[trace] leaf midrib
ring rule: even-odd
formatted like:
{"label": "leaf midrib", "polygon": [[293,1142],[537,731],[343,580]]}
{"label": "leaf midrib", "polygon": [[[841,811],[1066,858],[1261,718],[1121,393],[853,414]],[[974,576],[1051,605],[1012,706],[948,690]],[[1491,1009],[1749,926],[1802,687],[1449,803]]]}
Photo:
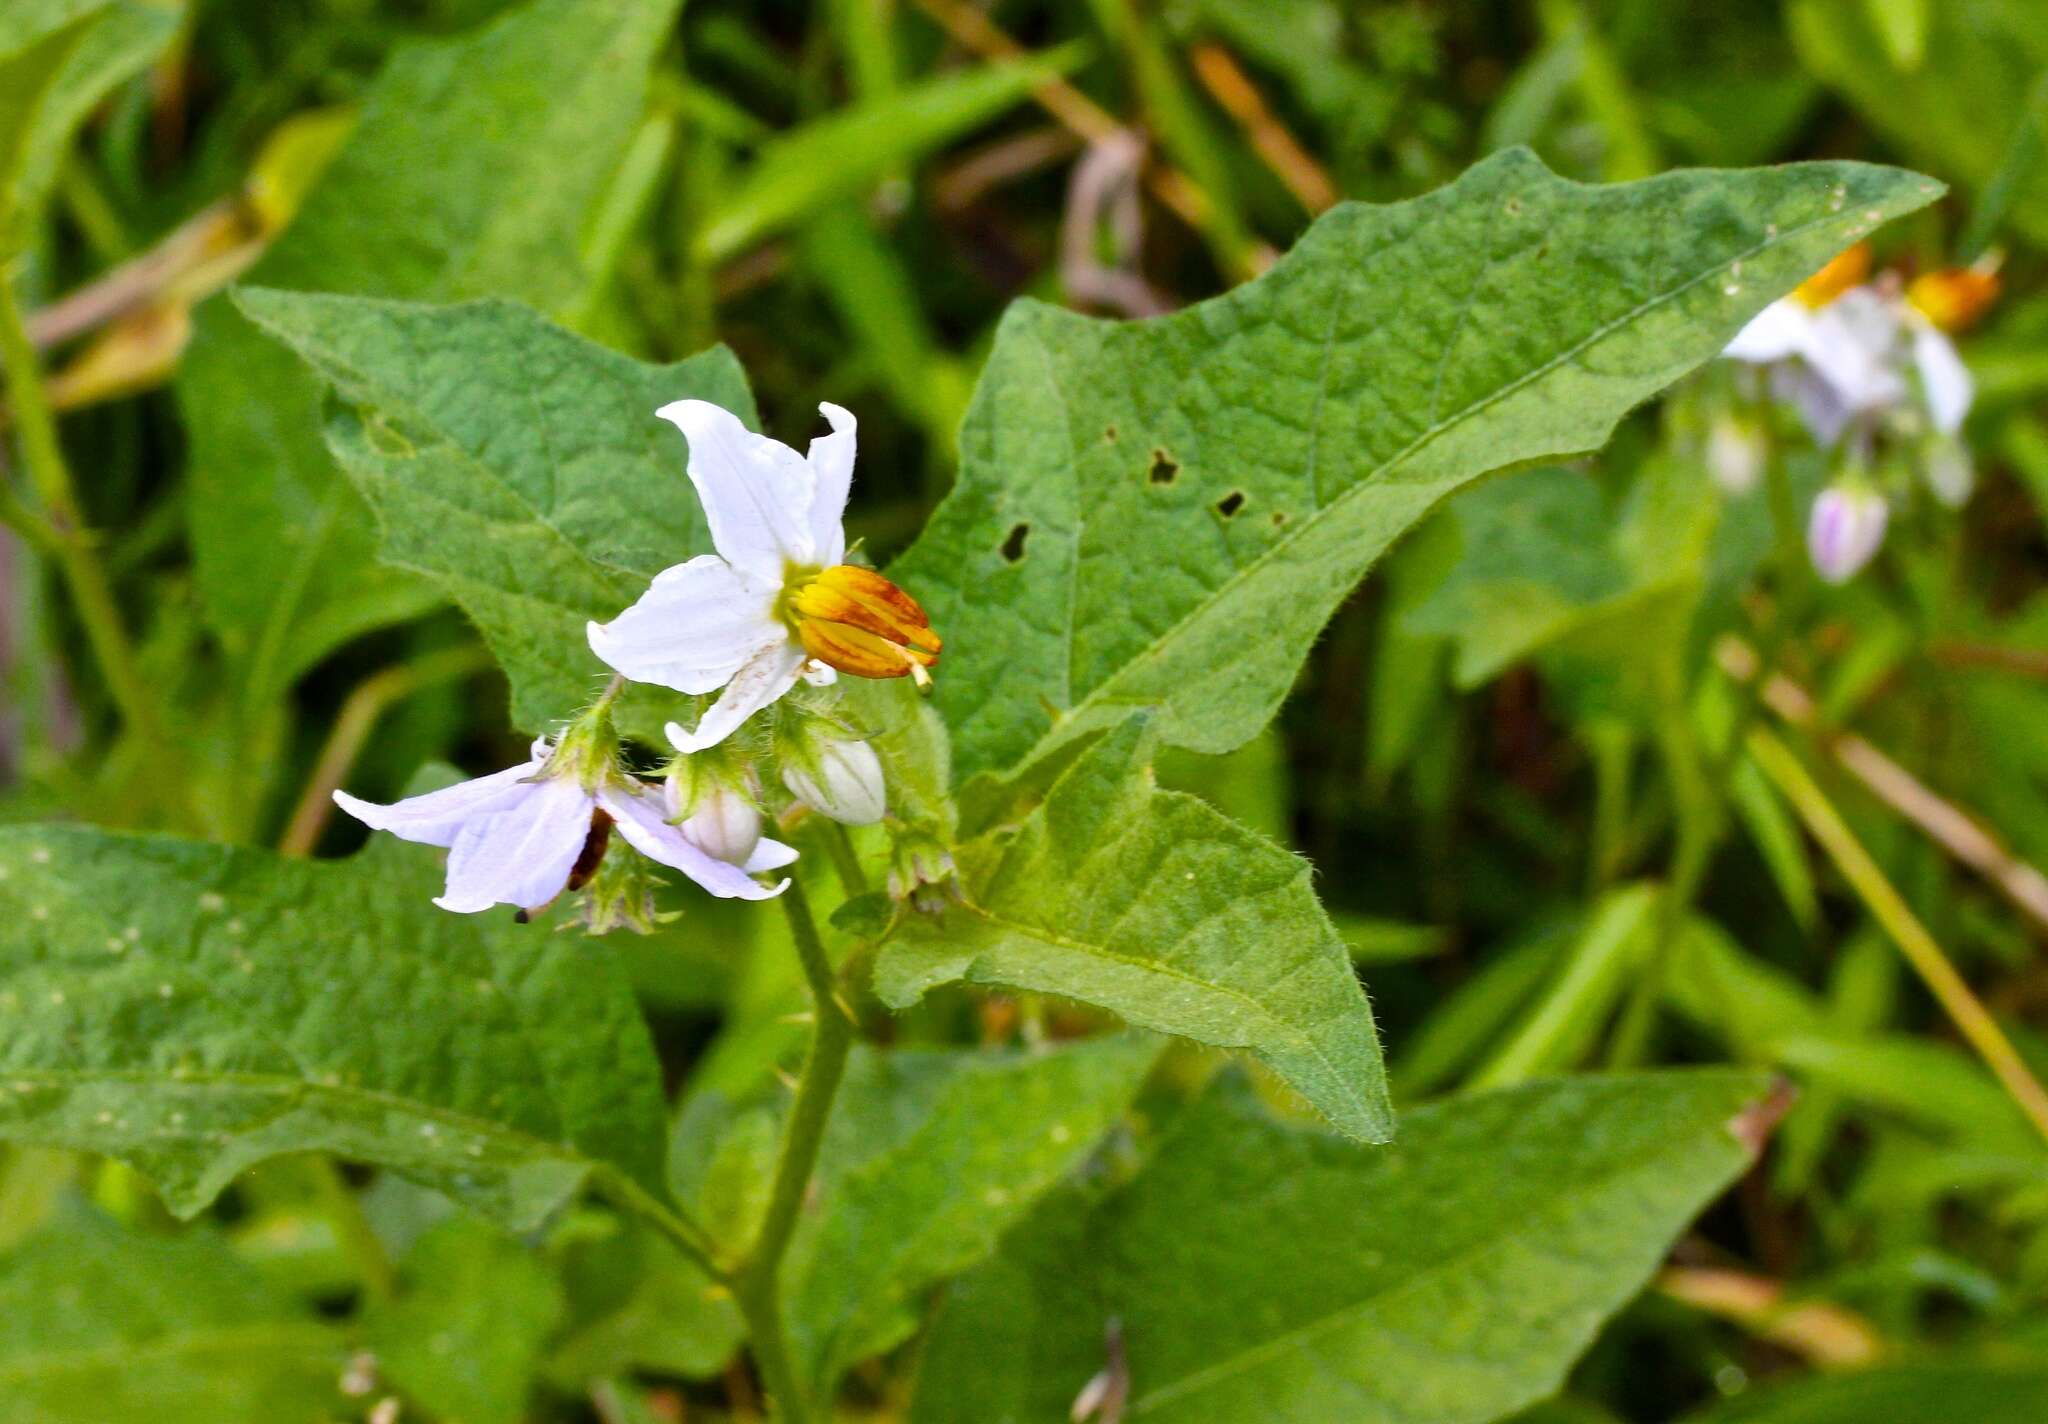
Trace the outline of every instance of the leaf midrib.
{"label": "leaf midrib", "polygon": [[[552,1158],[595,1170],[608,1165],[570,1143],[554,1141],[517,1128],[450,1108],[359,1085],[323,1083],[313,1079],[249,1072],[176,1072],[115,1069],[72,1069],[0,1066],[0,1079],[8,1083],[40,1081],[56,1084],[88,1084],[103,1082],[154,1086],[243,1088],[285,1096],[331,1098],[342,1102],[395,1110],[509,1145],[523,1158]],[[188,1133],[158,1131],[155,1136],[218,1144],[213,1134],[196,1129]],[[34,1123],[31,1117],[0,1124],[0,1137],[12,1123]],[[468,1158],[464,1158],[474,1166],[480,1159]]]}
{"label": "leaf midrib", "polygon": [[[1115,705],[1108,693],[1142,665],[1166,654],[1180,634],[1236,588],[1358,497],[1379,487],[1382,475],[1414,457],[1421,449],[1558,369],[1658,309],[1734,266],[1819,228],[1845,221],[1843,213],[1830,213],[1766,238],[1678,285],[1649,298],[1523,376],[1433,424],[1384,461],[1360,475],[1356,481],[1218,584],[1162,635],[1145,645],[1056,719],[1027,752],[1006,764],[1011,767],[1026,765],[1062,742],[1063,730],[1100,703]],[[1067,689],[1072,693],[1071,661],[1078,634],[1078,598],[1070,598],[1066,611],[1064,651],[1068,667]],[[1318,410],[1327,395],[1327,362],[1317,389]],[[1054,385],[1070,427],[1072,422],[1064,385]],[[1083,513],[1074,535],[1077,547],[1085,533],[1086,517]],[[1311,458],[1317,446],[1315,429],[1310,430]],[[1043,338],[1034,330],[1033,341],[1043,350]],[[1870,206],[1894,215],[1882,203]]]}

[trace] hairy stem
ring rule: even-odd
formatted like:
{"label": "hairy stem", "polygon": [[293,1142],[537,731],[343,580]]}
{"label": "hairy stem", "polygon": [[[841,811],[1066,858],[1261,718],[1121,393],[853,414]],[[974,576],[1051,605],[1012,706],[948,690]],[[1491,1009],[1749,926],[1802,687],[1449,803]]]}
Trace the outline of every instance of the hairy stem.
{"label": "hairy stem", "polygon": [[748,1324],[753,1353],[775,1413],[786,1424],[805,1424],[813,1417],[807,1382],[798,1378],[790,1356],[782,1310],[780,1268],[800,1216],[832,1106],[853,1040],[853,1026],[840,1002],[833,972],[800,879],[793,879],[782,897],[800,960],[814,997],[814,1030],[783,1139],[767,1211],[753,1248],[734,1280],[735,1295]]}

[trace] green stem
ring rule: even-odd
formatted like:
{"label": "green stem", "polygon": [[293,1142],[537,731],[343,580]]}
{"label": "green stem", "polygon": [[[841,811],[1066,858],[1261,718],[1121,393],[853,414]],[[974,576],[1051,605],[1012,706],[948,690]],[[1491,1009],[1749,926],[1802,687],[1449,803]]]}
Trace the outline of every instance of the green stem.
{"label": "green stem", "polygon": [[[4,372],[14,421],[28,473],[42,503],[41,540],[62,571],[114,702],[131,732],[161,744],[154,707],[127,635],[114,594],[84,521],[47,399],[36,354],[25,329],[9,272],[0,271],[0,372]],[[37,543],[39,535],[20,523],[19,503],[9,492],[7,518]]]}
{"label": "green stem", "polygon": [[712,1240],[702,1227],[675,1208],[663,1202],[632,1180],[610,1169],[600,1168],[592,1174],[591,1187],[599,1196],[653,1228],[683,1255],[715,1281],[732,1288],[735,1284],[732,1272],[720,1262]]}
{"label": "green stem", "polygon": [[1775,532],[1779,598],[1762,641],[1757,675],[1737,689],[1737,702],[1723,741],[1702,760],[1681,695],[1673,688],[1666,697],[1665,745],[1678,806],[1679,832],[1670,878],[1651,951],[1608,1046],[1607,1061],[1613,1067],[1633,1066],[1646,1059],[1670,954],[1697,899],[1725,827],[1730,783],[1762,704],[1763,691],[1804,616],[1812,586],[1794,492],[1784,463],[1774,451],[1766,463],[1766,484]]}
{"label": "green stem", "polygon": [[865,894],[868,888],[866,877],[848,830],[842,823],[821,816],[821,835],[835,871],[848,898]]}
{"label": "green stem", "polygon": [[836,1092],[842,1078],[853,1039],[853,1026],[838,1000],[835,978],[800,879],[793,879],[782,897],[801,964],[814,996],[814,1030],[785,1132],[766,1215],[747,1260],[734,1279],[735,1296],[748,1325],[754,1357],[776,1415],[787,1424],[806,1424],[812,1416],[806,1383],[798,1378],[790,1357],[780,1295],[780,1267],[799,1219]]}

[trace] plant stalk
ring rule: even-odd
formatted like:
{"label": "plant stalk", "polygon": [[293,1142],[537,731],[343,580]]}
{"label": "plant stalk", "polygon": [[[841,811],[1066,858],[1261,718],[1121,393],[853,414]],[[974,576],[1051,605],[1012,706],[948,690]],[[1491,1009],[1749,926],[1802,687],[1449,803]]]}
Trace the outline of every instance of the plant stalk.
{"label": "plant stalk", "polygon": [[782,899],[802,967],[814,998],[814,1029],[785,1132],[766,1214],[755,1243],[733,1281],[736,1299],[748,1324],[753,1354],[775,1415],[786,1424],[806,1424],[813,1417],[807,1382],[799,1379],[792,1363],[782,1309],[780,1269],[797,1224],[822,1143],[823,1134],[854,1037],[854,1027],[840,1002],[835,977],[800,878],[793,878]]}
{"label": "plant stalk", "polygon": [[56,560],[68,586],[109,691],[129,731],[160,745],[163,741],[154,708],[109,581],[84,520],[48,401],[37,356],[25,329],[9,272],[0,271],[0,370],[5,376],[12,421],[16,428],[25,465],[43,508],[31,521],[10,491],[4,503],[7,520]]}
{"label": "plant stalk", "polygon": [[1764,728],[1750,731],[1748,742],[1752,757],[1791,803],[1812,834],[1962,1034],[2042,1137],[2048,1138],[2048,1095],[2004,1032],[1802,764],[1784,744]]}

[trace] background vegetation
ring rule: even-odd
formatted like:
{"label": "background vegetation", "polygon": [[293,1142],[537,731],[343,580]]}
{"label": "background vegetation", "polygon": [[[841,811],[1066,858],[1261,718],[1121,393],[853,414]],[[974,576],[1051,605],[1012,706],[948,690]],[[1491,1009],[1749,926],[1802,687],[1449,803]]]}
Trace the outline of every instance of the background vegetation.
{"label": "background vegetation", "polygon": [[[519,759],[505,684],[465,619],[412,573],[374,563],[366,512],[336,497],[320,381],[220,292],[228,282],[435,301],[508,296],[643,362],[675,362],[722,340],[741,358],[766,430],[800,442],[825,398],[859,411],[861,455],[850,528],[879,563],[905,548],[953,480],[961,420],[1000,315],[1019,296],[1130,318],[1173,311],[1255,277],[1339,199],[1404,200],[1517,143],[1586,182],[1824,157],[1902,163],[1950,184],[1949,196],[1879,233],[1878,263],[1906,274],[1998,254],[2002,299],[1959,343],[1978,383],[1969,502],[1903,499],[1877,562],[1841,586],[1817,581],[1760,495],[1723,495],[1706,473],[1702,433],[1732,397],[1714,368],[1631,417],[1597,459],[1472,488],[1439,510],[1338,610],[1274,726],[1224,758],[1167,753],[1158,776],[1304,855],[1372,994],[1398,1105],[1575,1070],[1731,1062],[1775,1068],[1799,1087],[1762,1153],[1528,1422],[2048,1418],[2048,1181],[2048,809],[2048,31],[2033,0],[1549,0],[1499,4],[1307,0],[849,0],[661,6],[467,0],[123,0],[90,27],[17,153],[1,154],[19,372],[34,347],[72,485],[51,485],[42,422],[10,382],[7,487],[33,491],[0,548],[0,822],[79,821],[334,856],[361,839],[327,802],[336,785],[390,799],[431,762],[485,771]],[[701,1280],[652,1268],[596,1206],[515,1239],[393,1176],[301,1157],[264,1164],[188,1225],[128,1166],[46,1146],[0,1146],[0,1421],[128,1417],[223,1386],[240,1351],[376,1360],[317,1417],[361,1417],[385,1398],[445,1420],[747,1418],[758,1392]],[[717,1139],[708,1195],[769,1149],[771,1124],[733,1115],[795,1054],[797,971],[780,921],[696,902],[680,924],[592,947],[629,963],[688,1141]],[[952,993],[898,1020],[901,1045],[1036,1043],[1082,1037],[1099,1019],[1031,997]],[[1138,1158],[1214,1059],[1186,1049],[1164,1060],[1104,1153]],[[904,1417],[910,1351],[862,1364],[843,1393],[858,1417]],[[1771,436],[1801,506],[1838,471],[1781,411]],[[197,1301],[220,1356],[152,1356],[170,1298]],[[0,24],[33,34],[65,0],[14,0]],[[1133,1073],[1108,1039],[1073,1074]],[[619,55],[653,58],[647,90],[619,82]],[[939,1324],[932,1369],[974,1358]],[[82,906],[121,897],[113,876],[78,888]],[[252,1392],[248,1420],[299,1417]]]}

